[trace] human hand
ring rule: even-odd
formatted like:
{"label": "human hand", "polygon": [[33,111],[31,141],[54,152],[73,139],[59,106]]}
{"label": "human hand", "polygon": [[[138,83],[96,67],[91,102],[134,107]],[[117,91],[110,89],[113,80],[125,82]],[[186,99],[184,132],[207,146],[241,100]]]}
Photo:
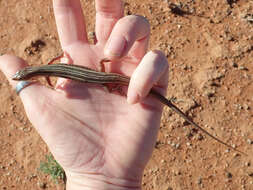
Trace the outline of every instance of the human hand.
{"label": "human hand", "polygon": [[[166,93],[168,68],[167,60],[161,52],[157,51],[146,53],[150,32],[147,20],[139,16],[129,16],[123,17],[123,3],[119,0],[96,0],[96,33],[97,43],[93,45],[88,43],[85,25],[79,0],[54,0],[54,10],[58,32],[62,49],[68,53],[75,64],[82,65],[94,69],[98,68],[97,64],[104,56],[114,61],[106,66],[106,71],[120,73],[131,77],[127,98],[113,93],[109,93],[100,86],[94,85],[82,84],[70,81],[60,89],[56,90],[50,89],[40,84],[34,84],[22,90],[20,95],[29,119],[47,144],[55,158],[59,162],[66,172],[68,189],[140,189],[142,173],[151,155],[159,126],[162,110],[160,103],[150,97],[145,98],[152,86],[156,83],[161,93]],[[27,65],[23,60],[14,56],[6,55],[0,57],[0,67],[9,80],[12,86],[16,86],[17,82],[11,80],[11,76],[19,70]]]}

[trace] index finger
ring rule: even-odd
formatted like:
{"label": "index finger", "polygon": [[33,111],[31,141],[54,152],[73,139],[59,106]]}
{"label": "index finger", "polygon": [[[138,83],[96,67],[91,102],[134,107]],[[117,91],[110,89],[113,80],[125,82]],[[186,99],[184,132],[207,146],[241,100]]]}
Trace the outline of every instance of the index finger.
{"label": "index finger", "polygon": [[124,15],[124,5],[123,1],[119,0],[96,0],[96,35],[98,42],[105,43],[109,37],[112,30],[112,29],[117,21]]}
{"label": "index finger", "polygon": [[63,51],[65,47],[69,45],[78,41],[81,42],[88,43],[85,25],[85,22],[80,2],[79,0],[53,0],[54,13],[57,27],[58,33]]}

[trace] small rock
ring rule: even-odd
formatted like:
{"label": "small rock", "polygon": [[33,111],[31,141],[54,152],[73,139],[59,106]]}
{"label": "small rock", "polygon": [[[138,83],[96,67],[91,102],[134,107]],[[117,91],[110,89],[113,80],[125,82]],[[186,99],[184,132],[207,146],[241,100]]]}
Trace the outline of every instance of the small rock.
{"label": "small rock", "polygon": [[204,138],[202,134],[198,134],[197,139],[198,140],[203,140]]}
{"label": "small rock", "polygon": [[19,176],[16,177],[16,182],[20,182],[20,180],[21,180]]}
{"label": "small rock", "polygon": [[237,68],[238,68],[238,64],[234,62],[232,62],[231,65],[232,67]]}
{"label": "small rock", "polygon": [[189,139],[190,139],[194,136],[193,135],[190,131],[186,133],[186,137]]}
{"label": "small rock", "polygon": [[253,14],[246,14],[246,16],[245,14],[243,18],[248,22],[252,24],[253,22]]}
{"label": "small rock", "polygon": [[31,130],[31,128],[29,127],[25,128],[22,130],[25,132],[30,132]]}
{"label": "small rock", "polygon": [[246,68],[247,67],[241,66],[237,69],[242,70],[248,71],[248,69]]}
{"label": "small rock", "polygon": [[203,94],[205,96],[209,98],[213,97],[216,92],[215,89],[206,89]]}
{"label": "small rock", "polygon": [[180,147],[180,143],[177,143],[175,146],[176,150],[177,149]]}
{"label": "small rock", "polygon": [[253,144],[253,141],[251,139],[247,139],[247,143],[249,144]]}
{"label": "small rock", "polygon": [[180,175],[181,175],[181,173],[178,169],[177,171],[174,171],[175,176]]}
{"label": "small rock", "polygon": [[245,104],[243,106],[245,110],[249,110],[250,109],[249,105]]}
{"label": "small rock", "polygon": [[37,183],[38,187],[40,187],[42,189],[46,189],[47,188],[47,184],[43,182],[39,182]]}
{"label": "small rock", "polygon": [[162,143],[162,142],[158,140],[157,142],[156,140],[155,148],[159,148],[159,145],[163,144]]}
{"label": "small rock", "polygon": [[226,172],[226,177],[228,178],[232,178],[232,174],[230,172]]}
{"label": "small rock", "polygon": [[202,184],[202,178],[200,177],[199,179],[198,177],[197,184],[200,184],[198,185]]}
{"label": "small rock", "polygon": [[249,172],[248,175],[248,176],[253,177],[253,172]]}
{"label": "small rock", "polygon": [[15,160],[11,160],[8,165],[11,166],[15,163]]}
{"label": "small rock", "polygon": [[11,172],[9,172],[5,174],[7,175],[5,176],[10,176],[11,174]]}

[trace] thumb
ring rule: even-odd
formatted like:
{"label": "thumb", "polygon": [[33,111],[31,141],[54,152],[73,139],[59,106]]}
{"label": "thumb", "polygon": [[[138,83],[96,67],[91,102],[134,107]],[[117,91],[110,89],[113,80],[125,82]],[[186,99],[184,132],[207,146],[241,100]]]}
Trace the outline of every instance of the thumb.
{"label": "thumb", "polygon": [[[28,116],[31,121],[36,118],[39,118],[41,114],[40,111],[45,101],[45,98],[40,98],[43,97],[48,97],[50,93],[51,90],[42,85],[38,83],[32,83],[31,85],[24,88],[23,88],[19,94]],[[0,69],[5,75],[14,90],[19,81],[16,81],[12,80],[12,76],[19,70],[27,66],[27,63],[22,59],[18,57],[11,55],[2,55],[4,56],[0,56]]]}

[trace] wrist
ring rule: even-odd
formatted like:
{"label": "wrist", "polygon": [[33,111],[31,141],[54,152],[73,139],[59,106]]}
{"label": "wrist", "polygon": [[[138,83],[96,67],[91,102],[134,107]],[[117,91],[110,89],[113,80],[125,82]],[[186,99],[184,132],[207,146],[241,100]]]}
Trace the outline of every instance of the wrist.
{"label": "wrist", "polygon": [[136,181],[118,178],[105,176],[100,174],[78,174],[68,173],[67,175],[67,179],[66,190],[95,190],[93,189],[100,190],[141,190],[141,180],[136,180]]}

